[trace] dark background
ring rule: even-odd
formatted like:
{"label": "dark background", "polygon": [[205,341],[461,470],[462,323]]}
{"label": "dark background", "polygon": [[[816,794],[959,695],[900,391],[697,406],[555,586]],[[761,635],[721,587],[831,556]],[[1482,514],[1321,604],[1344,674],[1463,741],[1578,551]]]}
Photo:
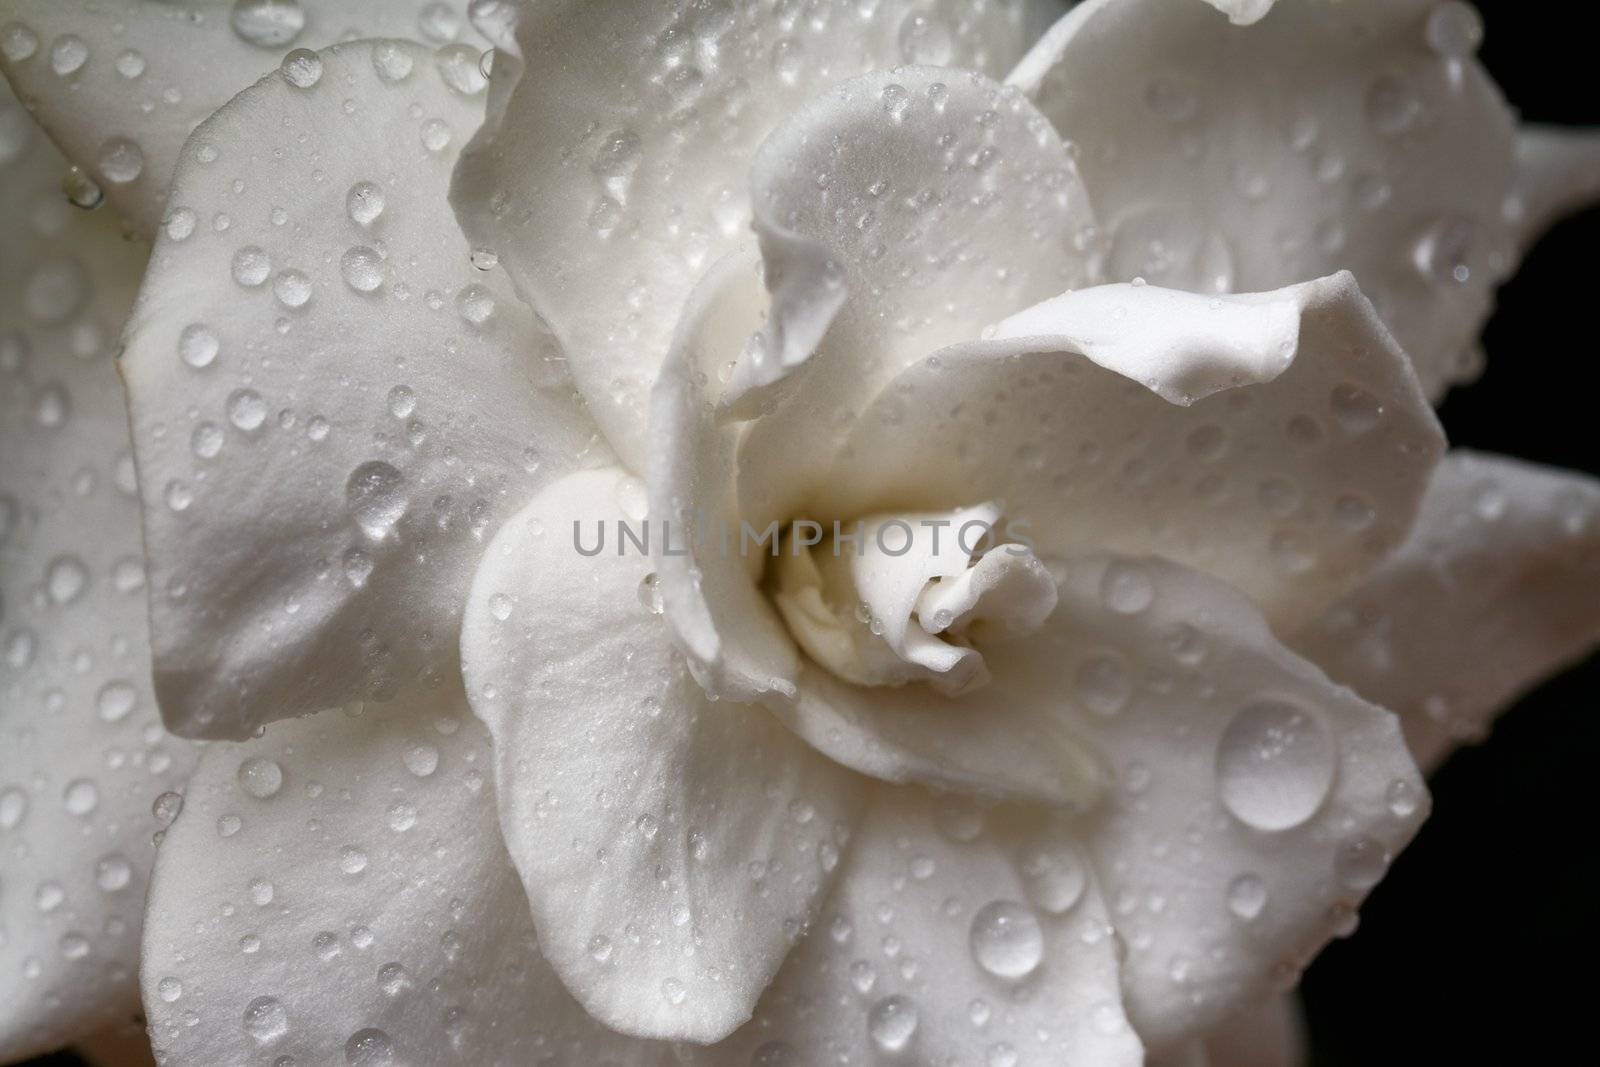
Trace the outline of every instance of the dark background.
{"label": "dark background", "polygon": [[[1457,752],[1433,777],[1434,814],[1364,905],[1357,937],[1331,944],[1307,972],[1302,983],[1313,1067],[1379,1067],[1428,1064],[1558,1064],[1574,1062],[1572,1049],[1587,1047],[1600,979],[1600,855],[1593,826],[1600,804],[1600,655],[1536,690],[1500,719],[1487,743]],[[1600,296],[1600,211],[1590,211],[1553,229],[1504,289],[1485,336],[1489,370],[1476,384],[1453,391],[1440,413],[1452,443],[1600,475],[1600,413],[1594,402],[1596,340],[1582,332]],[[1477,0],[1489,29],[1480,59],[1528,121],[1600,126],[1600,16],[1586,0]],[[78,1067],[82,1061],[65,1054],[33,1061],[28,1067]]]}

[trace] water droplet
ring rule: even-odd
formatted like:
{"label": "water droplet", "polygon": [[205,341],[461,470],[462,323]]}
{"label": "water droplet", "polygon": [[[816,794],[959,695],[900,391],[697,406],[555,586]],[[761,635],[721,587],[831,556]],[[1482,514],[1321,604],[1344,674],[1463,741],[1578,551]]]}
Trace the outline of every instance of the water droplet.
{"label": "water droplet", "polygon": [[974,959],[982,969],[995,976],[1010,979],[1019,979],[1031,973],[1042,960],[1044,948],[1043,934],[1037,918],[1031,910],[1021,904],[1009,901],[994,901],[980,909],[975,915],[970,929],[969,942]]}
{"label": "water droplet", "polygon": [[134,686],[124,681],[112,681],[104,685],[99,691],[96,702],[99,715],[102,720],[109,723],[121,721],[133,710],[137,703],[137,691]]}
{"label": "water droplet", "polygon": [[484,286],[473,284],[461,289],[456,298],[457,308],[462,318],[476,325],[484,325],[494,316],[496,305],[493,296]]}
{"label": "water droplet", "polygon": [[441,78],[452,91],[465,96],[473,96],[484,91],[488,83],[480,65],[481,51],[467,44],[453,44],[439,49],[434,56]]}
{"label": "water droplet", "polygon": [[397,43],[388,41],[379,41],[373,45],[373,65],[381,80],[392,83],[402,81],[411,75],[415,61],[408,51]]}
{"label": "water droplet", "polygon": [[346,251],[341,258],[341,271],[346,282],[354,290],[365,293],[374,291],[383,284],[386,270],[382,257],[377,251],[367,246],[354,246]]}
{"label": "water droplet", "polygon": [[287,1033],[289,1027],[287,1013],[279,1001],[268,995],[251,1000],[243,1013],[243,1026],[245,1031],[256,1043],[264,1045],[277,1040]]}
{"label": "water droplet", "polygon": [[85,42],[75,35],[67,34],[57,38],[52,43],[50,57],[51,68],[57,75],[65,77],[76,72],[86,63],[89,57],[89,49]]}
{"label": "water droplet", "polygon": [[1353,433],[1368,432],[1377,425],[1384,413],[1383,405],[1369,392],[1353,384],[1345,383],[1334,388],[1330,394],[1329,403],[1332,413],[1341,426]]}
{"label": "water droplet", "polygon": [[505,593],[496,593],[491,596],[489,602],[489,608],[492,616],[499,621],[506,621],[512,613],[514,607],[511,600]]}
{"label": "water droplet", "polygon": [[94,783],[87,779],[76,779],[68,784],[63,793],[63,804],[68,813],[77,816],[84,816],[93,812],[98,805],[99,795],[98,790]]}
{"label": "water droplet", "polygon": [[309,89],[316,85],[322,76],[323,66],[321,59],[315,52],[308,49],[300,48],[291,51],[283,58],[280,68],[283,77],[292,86],[303,89]]}
{"label": "water droplet", "polygon": [[1479,235],[1478,225],[1463,216],[1447,215],[1437,220],[1425,230],[1415,246],[1413,258],[1418,271],[1434,284],[1446,290],[1464,286],[1472,279],[1473,266]]}
{"label": "water droplet", "polygon": [[39,39],[32,29],[18,22],[11,22],[0,29],[0,51],[10,62],[19,63],[32,57],[38,51]]}
{"label": "water droplet", "polygon": [[302,307],[310,300],[312,293],[312,284],[307,275],[296,269],[290,268],[279,271],[273,283],[274,296],[282,306],[292,309]]}
{"label": "water droplet", "polygon": [[1414,129],[1423,117],[1424,111],[1422,100],[1410,86],[1394,77],[1384,76],[1375,80],[1368,90],[1365,105],[1367,118],[1376,130],[1385,137],[1399,137]]}
{"label": "water droplet", "polygon": [[1484,39],[1484,24],[1482,16],[1472,5],[1461,0],[1444,0],[1431,11],[1426,24],[1426,41],[1434,52],[1444,58],[1458,60],[1469,58],[1477,52]]}
{"label": "water droplet", "polygon": [[403,758],[408,771],[416,777],[423,778],[430,776],[437,770],[441,755],[436,747],[427,743],[420,743],[408,747]]}
{"label": "water droplet", "polygon": [[351,875],[359,874],[366,868],[368,861],[366,854],[360,849],[354,846],[344,846],[339,850],[338,861],[340,869],[345,873]]}
{"label": "water droplet", "polygon": [[45,587],[51,602],[57,605],[66,605],[76,600],[88,585],[89,573],[87,567],[76,556],[60,556],[52,560],[46,568]]}
{"label": "water droplet", "polygon": [[247,794],[258,799],[267,799],[276,795],[282,788],[284,777],[281,766],[273,760],[261,757],[250,757],[241,762],[238,769],[237,776],[240,786]]}
{"label": "water droplet", "polygon": [[369,225],[381,215],[385,206],[385,199],[382,189],[376,184],[370,181],[362,181],[353,184],[347,193],[346,200],[347,213],[352,220],[363,226]]}
{"label": "water droplet", "polygon": [[1390,812],[1397,818],[1408,818],[1416,812],[1419,806],[1419,797],[1417,788],[1407,780],[1395,779],[1389,786],[1386,792],[1386,798]]}
{"label": "water droplet", "polygon": [[132,879],[132,866],[126,857],[120,854],[114,853],[99,858],[96,867],[96,884],[104,892],[117,892],[127,887]]}
{"label": "water droplet", "polygon": [[227,410],[229,421],[237,428],[244,431],[252,431],[258,428],[266,421],[267,407],[262,397],[255,390],[239,389],[230,394],[227,400]]}
{"label": "water droplet", "polygon": [[404,385],[397,385],[391,389],[388,395],[388,407],[392,416],[396,418],[408,418],[416,409],[416,399],[414,391]]}
{"label": "water droplet", "polygon": [[1241,920],[1247,922],[1255,919],[1264,908],[1267,898],[1267,890],[1264,882],[1259,876],[1247,873],[1237,877],[1230,882],[1227,891],[1227,905],[1231,913]]}
{"label": "water droplet", "polygon": [[1381,880],[1389,865],[1390,857],[1382,845],[1368,837],[1357,837],[1342,843],[1335,856],[1335,872],[1343,884],[1353,890],[1363,891],[1371,888]]}
{"label": "water droplet", "polygon": [[876,1046],[884,1052],[898,1052],[906,1048],[915,1034],[919,1023],[917,1007],[913,1001],[903,995],[894,995],[878,1001],[869,1012],[867,1023],[869,1036]]}
{"label": "water droplet", "polygon": [[208,459],[213,458],[220,453],[224,443],[224,435],[221,429],[214,423],[207,421],[197,425],[191,435],[191,450],[197,458]]}
{"label": "water droplet", "polygon": [[184,363],[195,368],[202,368],[208,366],[215,360],[220,348],[220,343],[215,333],[203,324],[196,323],[188,326],[181,332],[178,347],[180,357]]}
{"label": "water droplet", "polygon": [[1025,856],[1021,865],[1024,887],[1030,901],[1036,908],[1053,915],[1063,914],[1072,908],[1081,898],[1087,882],[1087,872],[1081,857],[1068,846],[1061,845],[1036,849]]}
{"label": "water droplet", "polygon": [[1335,767],[1335,748],[1332,739],[1320,722],[1311,713],[1281,700],[1264,699],[1247,705],[1234,715],[1220,738],[1216,760],[1218,793],[1225,808],[1245,825],[1264,831],[1283,831],[1307,821],[1320,807],[1330,791]]}
{"label": "water droplet", "polygon": [[157,984],[157,992],[161,1000],[167,1003],[171,1003],[180,999],[183,993],[183,984],[177,977],[167,976],[160,979]]}
{"label": "water droplet", "polygon": [[652,615],[661,615],[664,609],[662,592],[659,585],[659,577],[654,571],[641,578],[638,588],[638,595],[641,605]]}
{"label": "water droplet", "polygon": [[453,134],[448,124],[440,119],[435,118],[425,121],[420,130],[420,139],[424,148],[431,152],[440,152],[447,148],[451,142]]}
{"label": "water droplet", "polygon": [[386,462],[374,460],[362,464],[353,470],[346,484],[346,499],[359,525],[369,537],[380,539],[385,536],[404,513],[409,503],[404,493],[405,480],[399,471]]}
{"label": "water droplet", "polygon": [[0,792],[0,829],[10,830],[19,826],[27,812],[28,802],[26,794],[18,787],[10,787]]}
{"label": "water droplet", "polygon": [[63,190],[69,202],[80,209],[91,210],[99,206],[104,200],[103,190],[87,173],[77,166],[70,166],[63,179]]}
{"label": "water droplet", "polygon": [[160,826],[167,827],[180,814],[183,806],[183,797],[179,793],[168,791],[159,795],[152,804],[152,814]]}
{"label": "water droplet", "polygon": [[134,141],[125,137],[112,137],[103,143],[97,156],[97,162],[101,175],[107,180],[116,184],[126,184],[135,181],[144,169],[144,157],[141,149]]}
{"label": "water droplet", "polygon": [[236,34],[247,43],[264,48],[278,48],[287,45],[297,38],[305,24],[305,14],[297,0],[236,0],[231,13],[231,24]]}
{"label": "water droplet", "polygon": [[1079,701],[1087,710],[1102,715],[1114,715],[1124,708],[1132,694],[1133,685],[1121,657],[1109,653],[1089,657],[1079,667],[1075,676],[1075,690]]}
{"label": "water droplet", "polygon": [[899,28],[898,41],[901,57],[906,64],[940,66],[948,65],[954,54],[954,43],[951,32],[942,19],[931,11],[923,10],[914,10],[902,20]]}
{"label": "water droplet", "polygon": [[1106,568],[1100,584],[1100,592],[1103,603],[1111,610],[1120,614],[1137,614],[1149,608],[1155,598],[1155,589],[1153,581],[1143,568],[1133,563],[1117,561]]}
{"label": "water droplet", "polygon": [[261,247],[251,245],[240,248],[232,258],[232,275],[236,283],[244,287],[253,288],[263,284],[271,272],[271,259]]}

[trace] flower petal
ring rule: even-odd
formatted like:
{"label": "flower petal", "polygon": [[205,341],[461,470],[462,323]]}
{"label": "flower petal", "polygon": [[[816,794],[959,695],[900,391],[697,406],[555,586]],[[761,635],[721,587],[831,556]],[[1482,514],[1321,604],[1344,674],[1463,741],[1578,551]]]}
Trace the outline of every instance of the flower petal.
{"label": "flower petal", "polygon": [[1083,148],[1078,162],[1097,211],[1112,235],[1108,271],[1115,281],[1141,276],[1154,284],[1208,292],[1265,290],[1350,268],[1412,359],[1430,398],[1478,371],[1463,360],[1488,314],[1494,287],[1511,268],[1511,235],[1501,211],[1512,182],[1514,124],[1510,111],[1471,53],[1477,41],[1460,5],[1421,0],[1355,0],[1281,5],[1258,24],[1242,30],[1199,3],[1164,0],[1091,0],[1080,5],[1040,42],[1012,75],[1067,137]]}
{"label": "flower petal", "polygon": [[1275,621],[1303,624],[1360,581],[1405,535],[1444,442],[1407,363],[1348,274],[1269,293],[1214,298],[1142,286],[1104,286],[1053,299],[1000,324],[990,340],[951,347],[907,370],[881,392],[845,440],[817,503],[820,514],[850,516],[884,509],[952,507],[976,500],[1003,500],[1007,519],[1022,524],[1041,559],[1084,544],[1160,555],[1215,574],[1253,595]]}
{"label": "flower petal", "polygon": [[473,707],[494,733],[502,828],[528,893],[544,953],[591,1014],[625,1034],[706,1042],[719,1040],[743,1022],[833,881],[840,850],[854,822],[859,779],[808,749],[758,707],[706,699],[655,611],[649,559],[643,553],[580,555],[597,523],[612,524],[643,503],[643,486],[618,468],[574,474],[545,489],[494,538],[473,586],[463,630],[463,662]]}
{"label": "flower petal", "polygon": [[1509,219],[1517,231],[1517,249],[1525,252],[1548,228],[1566,214],[1591,206],[1600,198],[1600,132],[1556,126],[1525,125],[1518,130],[1516,180],[1512,196],[1507,205]]}
{"label": "flower petal", "polygon": [[1461,740],[1481,737],[1496,715],[1530,687],[1600,644],[1600,481],[1579,474],[1538,467],[1501,457],[1456,450],[1438,468],[1410,538],[1365,584],[1296,636],[1294,646],[1342,682],[1399,713],[1417,762],[1430,769]]}
{"label": "flower petal", "polygon": [[1059,716],[1112,765],[1118,784],[1082,829],[1121,942],[1127,947],[1121,977],[1130,1017],[1148,1047],[1158,1052],[1204,1034],[1285,982],[1353,918],[1353,910],[1427,813],[1427,791],[1406,749],[1397,717],[1360,699],[1276,641],[1257,607],[1225,584],[1172,563],[1096,553],[1069,560],[1061,584],[1061,606],[1046,629],[1028,641],[999,645],[988,653],[995,677],[1015,676],[1018,687],[1059,688],[1070,679]]}
{"label": "flower petal", "polygon": [[317,54],[322,77],[309,89],[273,73],[197,129],[180,160],[168,223],[154,253],[123,356],[141,476],[147,486],[144,515],[152,584],[156,688],[170,728],[190,736],[242,738],[263,722],[359,698],[386,699],[416,675],[454,671],[461,604],[485,539],[518,500],[577,463],[594,436],[552,362],[553,346],[501,278],[475,268],[444,197],[455,149],[481,115],[481,103],[452,91],[427,48],[393,41],[344,43]]}
{"label": "flower petal", "polygon": [[[243,88],[278,65],[292,49],[314,49],[356,37],[410,37],[446,46],[462,35],[464,2],[399,4],[389,0],[256,0],[231,6],[166,0],[130,0],[110,5],[88,0],[17,0],[6,5],[6,21],[0,25],[0,67],[55,140],[120,213],[148,237],[156,234],[182,147],[190,132]],[[482,84],[476,69],[481,48],[463,44],[439,52],[439,63],[463,72],[464,84]],[[98,195],[90,186],[79,186],[84,197]]]}
{"label": "flower petal", "polygon": [[1118,948],[1100,891],[1081,846],[1060,825],[1018,810],[994,809],[987,814],[967,800],[937,798],[921,790],[880,788],[847,859],[824,921],[797,948],[749,1025],[694,1065],[874,1063],[904,1061],[911,1063],[1078,1063],[1114,1067],[1142,1062],[1140,1043],[1124,1016],[1118,984]]}
{"label": "flower petal", "polygon": [[159,854],[151,892],[142,977],[153,1042],[167,1067],[282,1063],[520,1063],[535,1055],[638,1067],[666,1067],[666,1048],[622,1038],[595,1024],[567,994],[540,955],[525,899],[494,822],[490,738],[467,711],[458,685],[411,695],[383,712],[355,707],[274,725],[258,740],[208,747]]}
{"label": "flower petal", "polygon": [[[1033,24],[1029,5],[936,0],[826,0],[799,11],[778,4],[725,6],[564,0],[523,8],[515,34],[523,60],[494,70],[489,118],[460,165],[452,198],[470,237],[500,253],[524,295],[553,327],[572,361],[574,375],[600,425],[631,470],[644,470],[647,393],[665,356],[681,308],[704,268],[741,243],[751,213],[744,171],[755,148],[786,115],[829,86],[867,70],[908,62],[978,68],[1000,76],[1021,53]],[[624,300],[595,300],[595,285],[623,286]]]}
{"label": "flower petal", "polygon": [[[682,524],[685,512],[736,528],[743,517],[757,534],[797,517],[791,511],[828,467],[829,444],[882,384],[913,359],[949,341],[975,337],[988,319],[1088,280],[1092,269],[1092,219],[1066,147],[1026,100],[975,74],[916,68],[862,76],[813,101],[782,125],[760,149],[751,177],[770,302],[734,253],[709,273],[688,306],[652,399],[650,479],[652,512]],[[669,621],[718,693],[743,701],[791,692],[796,668],[792,645],[754,590],[746,559],[690,547],[687,557],[659,561]],[[783,392],[757,395],[770,409],[746,432],[731,421],[754,414],[737,392],[754,381]],[[763,351],[776,366],[770,376],[750,353]],[[767,314],[769,329],[749,346]]]}
{"label": "flower petal", "polygon": [[137,1009],[138,940],[146,875],[151,864],[152,801],[184,780],[194,759],[193,747],[163,734],[151,690],[144,566],[123,392],[115,364],[116,339],[131,303],[147,249],[122,240],[114,218],[77,213],[59,193],[65,163],[0,83],[0,458],[0,870],[0,975],[0,1062],[59,1047],[95,1028],[131,1017]]}

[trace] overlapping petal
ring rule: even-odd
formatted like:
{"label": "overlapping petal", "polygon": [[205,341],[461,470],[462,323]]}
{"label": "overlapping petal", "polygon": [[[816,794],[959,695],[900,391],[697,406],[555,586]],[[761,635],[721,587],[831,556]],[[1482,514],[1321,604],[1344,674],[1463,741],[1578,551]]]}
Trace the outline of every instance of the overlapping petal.
{"label": "overlapping petal", "polygon": [[[706,1042],[719,1040],[741,1024],[814,914],[833,880],[855,819],[860,779],[806,747],[759,707],[709,699],[689,672],[661,618],[649,556],[616,542],[618,521],[641,525],[644,489],[637,480],[614,468],[571,475],[545,489],[497,535],[474,582],[463,631],[464,669],[474,710],[493,733],[503,830],[527,891],[545,954],[575,996],[603,1023],[629,1034]],[[603,527],[606,544],[593,556],[587,552]]]}
{"label": "overlapping petal", "polygon": [[1221,577],[1253,595],[1275,621],[1304,624],[1362,579],[1406,534],[1443,444],[1442,435],[1405,359],[1346,273],[1271,293],[1212,297],[1134,285],[1100,287],[1049,300],[998,325],[989,340],[951,347],[904,372],[881,392],[845,438],[817,506],[824,515],[855,515],[884,509],[953,507],[983,500],[1003,500],[1007,518],[1021,522],[1042,558],[1080,545],[1159,554]]}
{"label": "overlapping petal", "polygon": [[1489,455],[1456,450],[1438,467],[1410,538],[1365,583],[1294,638],[1294,646],[1342,683],[1399,714],[1416,760],[1425,767],[1435,766],[1460,740],[1480,738],[1496,715],[1530,687],[1600,644],[1600,484],[1592,478]]}
{"label": "overlapping petal", "polygon": [[[1015,310],[1092,278],[1093,220],[1066,147],[1025,99],[975,74],[916,68],[863,76],[835,89],[798,112],[762,146],[751,176],[770,303],[734,257],[710,273],[689,305],[652,398],[650,489],[655,516],[684,523],[686,515],[734,528],[743,519],[757,534],[790,521],[827,469],[832,441],[883,384],[906,364],[951,341],[975,337],[997,308]],[[702,550],[690,543],[688,556],[660,560],[668,618],[715,688],[739,699],[792,693],[796,660],[768,605],[754,603],[750,556]],[[734,397],[736,407],[758,397],[757,411],[730,410],[729,397],[750,381],[741,372],[766,360],[778,365],[761,392]],[[765,411],[747,430],[732,420]]]}
{"label": "overlapping petal", "polygon": [[178,166],[172,202],[127,337],[123,366],[130,393],[152,584],[156,686],[169,727],[185,735],[241,738],[263,722],[358,698],[388,698],[417,675],[446,676],[456,669],[461,604],[486,538],[535,489],[593,452],[606,456],[561,376],[548,335],[481,256],[475,261],[444,200],[454,155],[481,117],[482,97],[464,94],[426,48],[400,41],[344,43],[314,55],[316,81],[288,72],[269,74],[195,131]]}
{"label": "overlapping petal", "polygon": [[[1039,43],[1011,76],[1082,152],[1079,163],[1097,211],[1111,233],[1110,276],[1210,292],[1265,290],[1351,269],[1414,362],[1430,399],[1479,370],[1467,356],[1487,316],[1494,288],[1513,266],[1513,236],[1502,209],[1513,184],[1513,116],[1472,54],[1481,28],[1469,6],[1420,0],[1285,0],[1253,26],[1236,26],[1195,0],[1091,0],[1078,6]],[[1246,5],[1215,4],[1240,16]]]}
{"label": "overlapping petal", "polygon": [[1109,1067],[1142,1063],[1140,1044],[1124,1013],[1118,982],[1118,947],[1098,882],[1081,849],[1059,823],[1002,808],[986,811],[958,797],[939,799],[921,790],[879,788],[848,858],[824,919],[794,954],[748,1025],[711,1053],[689,1058],[694,1065],[862,1063],[971,1064],[1081,1063]]}
{"label": "overlapping petal", "polygon": [[87,0],[14,0],[0,14],[0,67],[54,139],[94,185],[79,184],[76,195],[89,200],[101,195],[148,237],[160,224],[182,146],[189,133],[238,92],[279,64],[292,49],[313,49],[358,37],[402,37],[442,46],[438,60],[466,83],[483,82],[477,70],[481,48],[466,25],[464,0],[400,3],[389,0],[249,0],[228,4],[198,0],[125,0],[110,4]]}
{"label": "overlapping petal", "polygon": [[145,575],[124,400],[115,363],[117,341],[147,249],[122,239],[115,219],[76,212],[59,193],[66,165],[4,87],[0,86],[0,625],[0,976],[0,1061],[56,1048],[93,1029],[130,1018],[137,1010],[137,951],[145,882],[153,857],[149,839],[160,825],[150,811],[155,798],[184,781],[194,757],[191,745],[163,734],[150,687]]}
{"label": "overlapping petal", "polygon": [[1225,584],[1165,561],[1096,554],[1074,557],[1063,571],[1060,607],[1045,631],[1026,642],[998,646],[988,653],[996,675],[1016,675],[1020,685],[1064,685],[1059,713],[1111,764],[1118,783],[1080,830],[1122,945],[1122,982],[1129,1016],[1149,1049],[1160,1051],[1207,1032],[1290,981],[1329,938],[1348,928],[1355,908],[1424,818],[1428,798],[1394,715],[1368,704],[1277,642],[1258,608]]}
{"label": "overlapping petal", "polygon": [[[644,469],[647,394],[668,349],[682,307],[701,272],[742,241],[752,213],[745,175],[754,150],[775,126],[804,102],[854,75],[904,62],[969,67],[1001,76],[1025,48],[1037,5],[1014,0],[974,5],[956,0],[828,0],[803,6],[781,3],[719,4],[561,1],[523,7],[515,30],[519,59],[494,71],[489,118],[459,170],[452,199],[473,241],[499,252],[520,289],[560,337],[591,410],[630,470]],[[595,300],[597,285],[616,297]]]}
{"label": "overlapping petal", "polygon": [[541,954],[522,889],[494,822],[493,754],[486,730],[469,714],[456,682],[432,692],[412,692],[395,708],[339,708],[299,721],[276,724],[248,743],[207,747],[158,856],[145,935],[142,981],[154,1044],[167,1067],[304,1064],[435,1064],[459,1061],[512,1067],[542,1061],[591,1063],[608,1067],[663,1067],[673,1061],[663,1046],[626,1039],[597,1025],[562,987]]}

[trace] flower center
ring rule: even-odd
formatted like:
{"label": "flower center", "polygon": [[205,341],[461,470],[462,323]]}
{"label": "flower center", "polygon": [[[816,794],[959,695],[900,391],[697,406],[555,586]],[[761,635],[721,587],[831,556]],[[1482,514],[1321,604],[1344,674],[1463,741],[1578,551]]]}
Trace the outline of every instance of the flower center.
{"label": "flower center", "polygon": [[896,686],[922,681],[946,696],[959,696],[987,683],[990,677],[979,645],[1021,636],[1035,631],[1057,606],[1056,584],[1025,542],[1007,537],[995,503],[950,512],[881,514],[826,529],[816,522],[794,522],[786,531],[768,581],[773,600],[797,643],[818,663],[845,681],[867,686]]}

